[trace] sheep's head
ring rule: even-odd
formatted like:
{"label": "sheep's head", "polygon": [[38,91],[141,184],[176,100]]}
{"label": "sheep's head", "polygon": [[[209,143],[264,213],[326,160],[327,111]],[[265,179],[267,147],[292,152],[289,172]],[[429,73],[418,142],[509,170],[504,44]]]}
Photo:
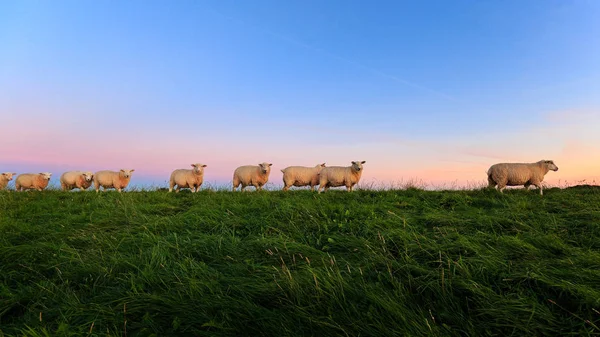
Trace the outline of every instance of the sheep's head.
{"label": "sheep's head", "polygon": [[86,172],[82,173],[82,175],[85,181],[90,182],[93,180],[93,173],[88,171],[89,172]]}
{"label": "sheep's head", "polygon": [[129,170],[125,169],[121,169],[120,172],[124,178],[130,178],[132,173],[133,172],[136,170],[132,169]]}
{"label": "sheep's head", "polygon": [[325,163],[319,164],[314,167],[318,169],[317,171],[319,172],[324,168],[326,167],[326,164]]}
{"label": "sheep's head", "polygon": [[203,168],[208,166],[200,163],[194,163],[196,164],[191,164],[191,165],[193,168],[194,173],[198,173],[196,174],[203,172]]}
{"label": "sheep's head", "polygon": [[353,160],[352,165],[353,170],[357,171],[361,171],[363,167],[362,168],[362,164],[366,163],[366,161],[354,161]]}
{"label": "sheep's head", "polygon": [[7,179],[9,181],[11,181],[13,179],[13,175],[16,175],[17,173],[6,172],[1,174],[1,175]]}
{"label": "sheep's head", "polygon": [[262,174],[268,174],[270,171],[272,164],[273,163],[267,163],[265,162],[258,165],[260,169]]}
{"label": "sheep's head", "polygon": [[542,160],[542,161],[546,167],[549,169],[547,170],[558,171],[558,168],[553,161],[554,160]]}
{"label": "sheep's head", "polygon": [[48,172],[41,172],[43,173],[39,173],[42,178],[48,180],[52,179],[51,178],[52,173]]}

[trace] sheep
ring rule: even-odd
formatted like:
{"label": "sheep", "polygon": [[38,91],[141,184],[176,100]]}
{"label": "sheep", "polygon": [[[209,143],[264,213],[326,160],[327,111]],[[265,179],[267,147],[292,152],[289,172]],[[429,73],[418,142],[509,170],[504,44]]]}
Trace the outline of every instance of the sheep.
{"label": "sheep", "polygon": [[109,188],[115,188],[119,193],[123,189],[127,187],[130,181],[132,172],[134,172],[134,169],[127,170],[122,168],[119,172],[109,170],[99,171],[95,173],[93,179],[96,192],[99,192],[99,189],[102,185],[104,192]]}
{"label": "sheep", "polygon": [[363,168],[362,165],[367,161],[353,161],[351,166],[347,167],[333,166],[323,168],[320,174],[320,180],[318,192],[320,193],[323,189],[326,191],[331,187],[346,186],[348,192],[352,192],[354,185],[358,183],[361,177]]}
{"label": "sheep", "polygon": [[291,166],[281,170],[283,174],[283,180],[284,184],[283,191],[287,191],[292,186],[300,187],[303,186],[310,186],[312,191],[314,191],[314,187],[319,184],[319,175],[322,169],[326,167],[325,163],[316,165],[315,167]]}
{"label": "sheep", "polygon": [[32,190],[34,189],[40,191],[44,190],[48,186],[52,173],[46,172],[35,174],[30,173],[22,174],[16,177],[15,184],[15,188],[17,191]]}
{"label": "sheep", "polygon": [[70,171],[62,174],[60,178],[61,188],[64,191],[69,191],[73,189],[78,188],[81,190],[87,190],[92,184],[94,175],[92,172],[74,171]]}
{"label": "sheep", "polygon": [[207,165],[196,163],[191,165],[194,169],[177,169],[173,171],[170,177],[170,181],[169,192],[172,192],[173,188],[177,185],[176,193],[180,191],[181,188],[190,188],[192,192],[196,192],[200,190],[200,186],[202,185],[203,181],[204,169]]}
{"label": "sheep", "polygon": [[506,186],[518,186],[523,185],[527,190],[531,184],[538,187],[540,191],[540,195],[543,195],[542,181],[549,170],[558,171],[558,168],[552,160],[541,160],[535,163],[500,163],[492,165],[487,172],[489,187],[497,187],[502,194]]}
{"label": "sheep", "polygon": [[6,189],[9,182],[13,179],[13,175],[15,175],[18,173],[5,172],[4,173],[0,173],[0,190],[2,190]]}
{"label": "sheep", "polygon": [[262,186],[266,184],[268,180],[272,164],[264,162],[256,166],[252,165],[242,166],[238,167],[234,172],[233,179],[233,192],[241,183],[241,191],[244,191],[245,187],[250,185],[254,186],[258,190],[262,190]]}

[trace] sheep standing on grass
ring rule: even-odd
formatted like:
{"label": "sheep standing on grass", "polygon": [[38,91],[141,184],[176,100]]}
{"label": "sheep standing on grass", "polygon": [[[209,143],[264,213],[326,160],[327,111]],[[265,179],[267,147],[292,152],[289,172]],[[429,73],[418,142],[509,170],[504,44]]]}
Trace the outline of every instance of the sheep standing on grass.
{"label": "sheep standing on grass", "polygon": [[243,166],[239,167],[234,171],[233,180],[233,192],[240,184],[242,185],[241,190],[243,191],[248,186],[254,186],[258,190],[262,190],[262,186],[266,184],[268,181],[272,164],[270,163],[262,163],[256,166],[252,165]]}
{"label": "sheep standing on grass", "polygon": [[315,167],[291,166],[281,170],[283,173],[283,180],[284,184],[283,191],[287,191],[292,186],[300,187],[303,186],[310,186],[313,192],[315,186],[319,185],[319,178],[321,170],[325,167],[325,163],[316,165]]}
{"label": "sheep standing on grass", "polygon": [[13,179],[13,175],[16,175],[16,173],[6,172],[0,174],[0,190],[5,190],[9,182]]}
{"label": "sheep standing on grass", "polygon": [[129,170],[121,169],[119,172],[106,170],[96,172],[93,179],[96,192],[99,192],[99,188],[102,186],[104,191],[109,188],[115,188],[119,193],[123,189],[127,187],[130,181],[132,172],[134,172],[134,169]]}
{"label": "sheep standing on grass", "polygon": [[61,187],[63,191],[69,191],[73,189],[78,188],[83,191],[88,189],[92,184],[93,180],[93,176],[94,176],[92,172],[74,171],[70,171],[62,174],[60,178]]}
{"label": "sheep standing on grass", "polygon": [[535,163],[500,163],[492,165],[487,172],[489,187],[497,187],[500,191],[502,193],[506,186],[518,186],[523,185],[526,189],[531,185],[538,187],[540,191],[540,195],[543,195],[542,182],[546,173],[550,170],[554,171],[558,171],[558,168],[552,160],[541,160]]}
{"label": "sheep standing on grass", "polygon": [[320,194],[323,188],[326,192],[331,187],[346,186],[348,192],[352,191],[354,185],[358,183],[361,177],[363,168],[362,165],[367,161],[353,161],[351,166],[347,167],[333,166],[323,168],[320,174],[320,185],[318,191]]}
{"label": "sheep standing on grass", "polygon": [[189,188],[193,192],[198,192],[203,182],[204,168],[208,165],[197,163],[191,165],[194,169],[178,169],[173,171],[170,177],[170,181],[169,192],[172,192],[173,188],[177,185],[176,192],[179,192],[181,188]]}
{"label": "sheep standing on grass", "polygon": [[20,174],[16,179],[15,184],[15,188],[17,191],[32,190],[34,189],[40,191],[44,190],[48,186],[52,173],[44,172],[45,173],[33,174],[32,173]]}

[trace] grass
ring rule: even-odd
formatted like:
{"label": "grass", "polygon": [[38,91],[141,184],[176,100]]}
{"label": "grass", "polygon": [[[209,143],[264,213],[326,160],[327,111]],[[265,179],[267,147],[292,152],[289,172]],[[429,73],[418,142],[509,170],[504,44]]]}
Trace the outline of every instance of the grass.
{"label": "grass", "polygon": [[424,336],[600,336],[600,187],[584,186],[565,189],[547,189],[541,198],[536,191],[512,190],[502,195],[493,190],[451,191],[426,191],[415,189],[380,191],[333,191],[319,195],[307,191],[247,193],[218,191],[172,194],[148,191],[122,193],[0,192],[0,336],[169,336],[173,335],[232,336],[246,335],[283,336]]}

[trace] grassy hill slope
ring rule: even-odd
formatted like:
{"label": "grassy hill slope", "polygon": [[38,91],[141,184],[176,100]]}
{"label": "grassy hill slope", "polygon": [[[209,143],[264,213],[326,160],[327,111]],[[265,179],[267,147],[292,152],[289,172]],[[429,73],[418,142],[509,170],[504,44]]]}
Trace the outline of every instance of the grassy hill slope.
{"label": "grassy hill slope", "polygon": [[600,335],[600,188],[584,186],[566,189],[548,189],[542,198],[534,191],[512,190],[503,195],[491,190],[461,191],[334,191],[319,195],[307,191],[247,193],[211,192],[170,194],[163,192],[100,193],[0,192],[0,334],[33,336],[136,335],[262,335],[271,336],[304,335],[324,336],[409,335],[516,335]]}

